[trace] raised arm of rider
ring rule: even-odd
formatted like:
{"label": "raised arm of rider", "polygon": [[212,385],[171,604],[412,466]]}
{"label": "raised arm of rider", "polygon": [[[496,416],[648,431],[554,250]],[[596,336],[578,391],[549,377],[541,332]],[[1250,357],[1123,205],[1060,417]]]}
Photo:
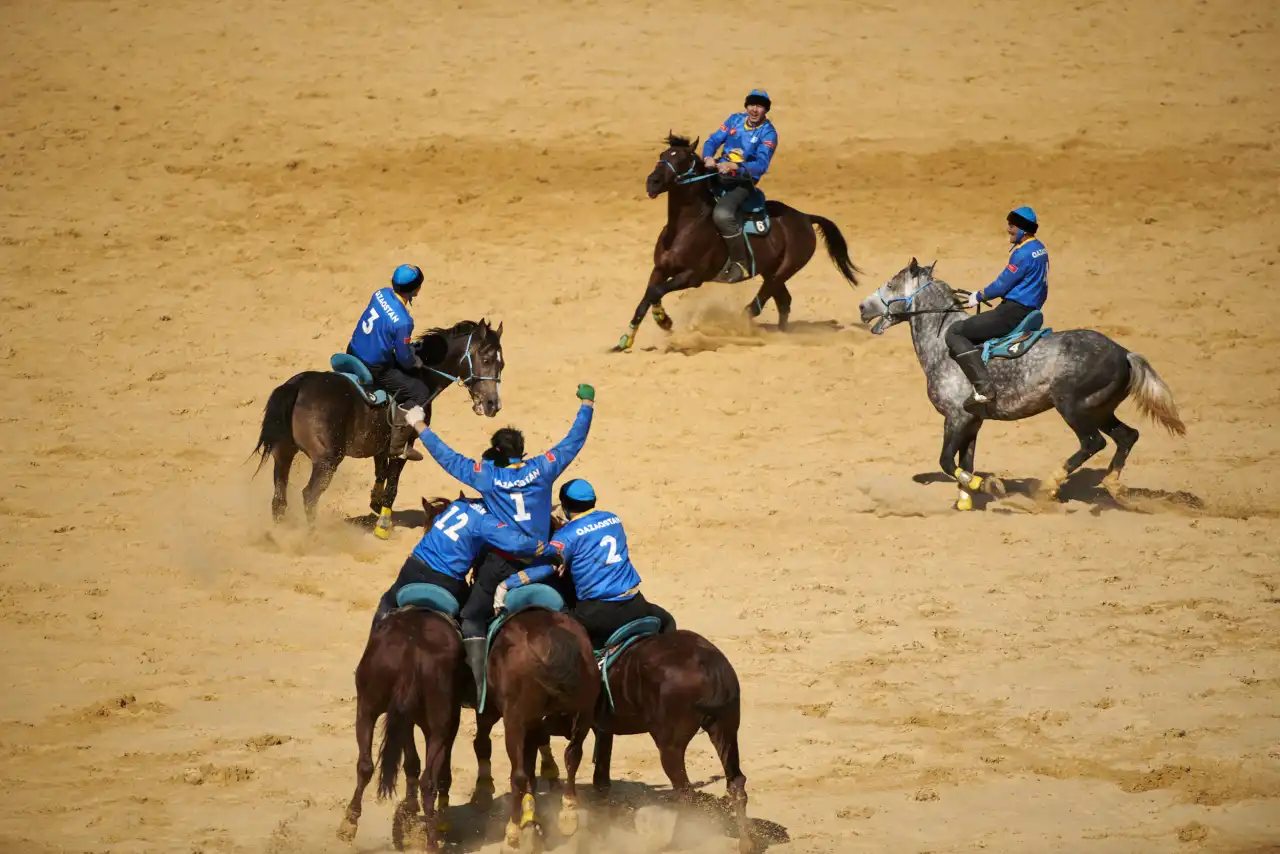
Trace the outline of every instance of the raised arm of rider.
{"label": "raised arm of rider", "polygon": [[426,424],[419,422],[413,425],[428,452],[446,472],[465,485],[480,491],[482,483],[482,466],[470,459],[458,453],[445,444]]}

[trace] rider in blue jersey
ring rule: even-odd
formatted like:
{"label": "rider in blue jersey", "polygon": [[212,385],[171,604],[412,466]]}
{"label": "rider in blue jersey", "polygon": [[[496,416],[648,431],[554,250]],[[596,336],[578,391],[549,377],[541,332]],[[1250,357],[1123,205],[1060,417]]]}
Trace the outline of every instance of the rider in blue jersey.
{"label": "rider in blue jersey", "polygon": [[656,617],[662,622],[662,632],[675,631],[676,625],[671,615],[661,607],[648,602],[640,591],[641,579],[631,561],[625,531],[619,517],[611,512],[596,510],[596,495],[592,486],[584,479],[575,479],[563,484],[559,493],[561,505],[568,517],[568,522],[556,532],[549,544],[562,558],[562,567],[559,571],[547,566],[535,566],[506,580],[500,588],[494,606],[499,605],[509,589],[540,581],[554,572],[567,572],[572,579],[577,599],[572,613],[585,627],[596,650],[602,649],[612,634],[631,621],[649,616]]}
{"label": "rider in blue jersey", "polygon": [[[416,266],[407,264],[396,267],[390,285],[374,292],[353,331],[346,352],[366,364],[373,378],[373,386],[394,396],[403,411],[415,406],[424,406],[431,401],[431,389],[414,372],[424,365],[411,346],[414,321],[409,311],[409,305],[420,292],[424,279],[422,271]],[[412,447],[413,436],[401,430],[392,430],[392,457],[402,456],[410,460],[421,460],[423,456]]]}
{"label": "rider in blue jersey", "polygon": [[[517,529],[497,519],[488,512],[481,500],[463,498],[453,502],[436,517],[404,563],[395,582],[382,596],[374,616],[372,630],[382,618],[396,608],[396,596],[404,586],[414,583],[427,583],[439,586],[454,596],[460,607],[465,607],[470,589],[464,579],[486,547],[499,548],[519,558],[533,558],[544,550],[545,544],[526,536]],[[477,666],[483,667],[483,646],[480,646],[481,657],[475,662],[468,658],[477,687],[482,676]]]}
{"label": "rider in blue jersey", "polygon": [[1046,247],[1034,236],[1038,230],[1038,218],[1030,207],[1023,206],[1010,211],[1007,216],[1007,229],[1011,248],[1009,261],[994,282],[969,296],[967,307],[973,307],[988,299],[1001,298],[1000,304],[989,312],[972,316],[949,327],[945,337],[950,353],[973,386],[973,394],[964,402],[965,409],[977,413],[995,400],[996,394],[982,356],[982,343],[1010,334],[1033,310],[1041,310],[1047,299],[1049,260]]}
{"label": "rider in blue jersey", "polygon": [[[523,434],[512,428],[503,428],[494,433],[490,446],[479,461],[470,460],[450,448],[424,423],[422,409],[411,410],[407,415],[432,457],[451,475],[465,485],[477,490],[492,515],[536,543],[549,539],[551,520],[551,498],[554,482],[574,460],[585,444],[592,420],[595,392],[591,385],[581,384],[576,394],[582,402],[568,435],[550,450],[531,459],[525,459]],[[525,568],[510,551],[500,547],[489,551],[477,568],[471,593],[462,612],[462,629],[469,663],[483,665],[484,644],[487,627],[493,616],[493,597],[497,586],[509,576]],[[546,557],[533,563],[546,563]]]}
{"label": "rider in blue jersey", "polygon": [[[729,258],[714,281],[732,283],[750,278],[747,240],[739,216],[739,211],[769,167],[778,143],[777,130],[766,116],[772,106],[767,91],[754,89],[747,95],[744,104],[745,112],[732,114],[704,143],[702,153],[706,167],[720,172],[717,180],[727,191],[717,200],[712,219],[729,248]],[[723,154],[719,160],[715,155],[723,146]]]}

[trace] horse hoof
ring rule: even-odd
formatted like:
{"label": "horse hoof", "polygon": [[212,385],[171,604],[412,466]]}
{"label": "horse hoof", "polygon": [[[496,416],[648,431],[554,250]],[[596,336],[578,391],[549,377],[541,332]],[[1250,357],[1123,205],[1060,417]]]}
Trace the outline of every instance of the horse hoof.
{"label": "horse hoof", "polygon": [[357,831],[357,823],[348,817],[344,817],[343,821],[341,822],[337,831],[337,837],[344,842],[350,843],[354,841]]}
{"label": "horse hoof", "polygon": [[994,476],[989,476],[984,480],[983,487],[983,491],[990,495],[999,498],[1007,497],[1007,490],[1002,480]]}
{"label": "horse hoof", "polygon": [[959,511],[971,511],[974,507],[973,501],[971,495],[962,492],[955,504],[955,509]]}
{"label": "horse hoof", "polygon": [[579,817],[576,808],[567,806],[563,807],[558,817],[557,828],[561,836],[566,837],[570,837],[577,833],[579,826]]}
{"label": "horse hoof", "polygon": [[630,351],[634,344],[634,338],[629,335],[623,335],[619,342],[613,349],[613,352],[618,353]]}
{"label": "horse hoof", "polygon": [[536,824],[530,824],[519,830],[518,850],[522,854],[539,854],[543,849],[543,842],[541,833]]}

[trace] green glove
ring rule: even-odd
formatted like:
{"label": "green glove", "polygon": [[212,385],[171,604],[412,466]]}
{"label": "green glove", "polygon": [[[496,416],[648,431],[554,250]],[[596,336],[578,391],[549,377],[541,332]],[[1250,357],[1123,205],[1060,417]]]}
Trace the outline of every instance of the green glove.
{"label": "green glove", "polygon": [[586,384],[580,384],[577,393],[577,397],[585,401],[594,401],[595,397],[595,391],[592,385]]}

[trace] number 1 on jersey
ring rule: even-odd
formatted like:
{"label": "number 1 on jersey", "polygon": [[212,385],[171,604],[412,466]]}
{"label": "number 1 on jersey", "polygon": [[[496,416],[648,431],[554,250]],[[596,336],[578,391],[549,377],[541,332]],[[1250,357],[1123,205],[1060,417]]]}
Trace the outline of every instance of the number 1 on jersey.
{"label": "number 1 on jersey", "polygon": [[531,520],[532,516],[526,510],[523,494],[519,492],[509,493],[515,505],[516,513],[513,517],[513,520],[519,522]]}

